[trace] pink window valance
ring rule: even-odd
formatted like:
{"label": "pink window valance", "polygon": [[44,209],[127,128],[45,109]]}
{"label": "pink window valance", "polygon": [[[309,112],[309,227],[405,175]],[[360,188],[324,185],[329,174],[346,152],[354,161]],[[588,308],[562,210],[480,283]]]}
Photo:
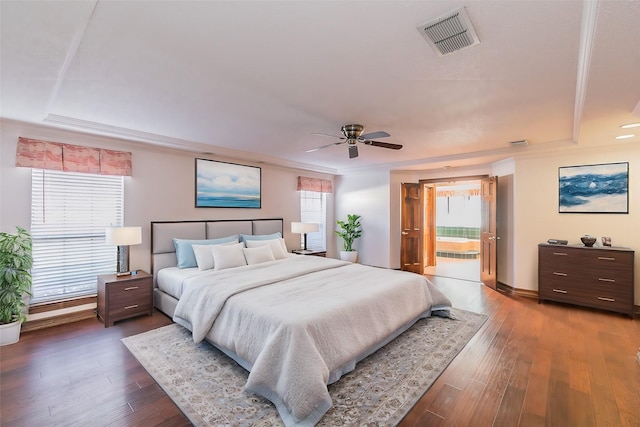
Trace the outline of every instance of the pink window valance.
{"label": "pink window valance", "polygon": [[131,153],[105,149],[79,146],[75,145],[44,141],[19,137],[16,155],[16,166],[65,171],[108,175],[132,176],[132,168]]}
{"label": "pink window valance", "polygon": [[333,192],[332,187],[332,183],[330,180],[299,176],[298,181],[297,190],[312,191],[316,192],[331,193]]}

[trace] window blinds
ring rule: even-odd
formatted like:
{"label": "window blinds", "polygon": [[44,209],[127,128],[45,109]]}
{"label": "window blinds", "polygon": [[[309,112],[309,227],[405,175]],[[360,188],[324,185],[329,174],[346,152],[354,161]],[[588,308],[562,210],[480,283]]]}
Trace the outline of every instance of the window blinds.
{"label": "window blinds", "polygon": [[64,299],[96,293],[96,275],[114,272],[116,268],[116,248],[104,244],[105,226],[121,226],[123,222],[123,206],[124,180],[122,176],[100,175],[32,169],[31,233],[33,241],[33,283],[31,303]]}
{"label": "window blinds", "polygon": [[[300,211],[301,222],[306,223],[315,223],[319,224],[319,232],[307,233],[307,249],[312,250],[322,251],[326,250],[326,193],[310,191],[300,191]],[[303,241],[304,236],[301,234],[301,246]]]}

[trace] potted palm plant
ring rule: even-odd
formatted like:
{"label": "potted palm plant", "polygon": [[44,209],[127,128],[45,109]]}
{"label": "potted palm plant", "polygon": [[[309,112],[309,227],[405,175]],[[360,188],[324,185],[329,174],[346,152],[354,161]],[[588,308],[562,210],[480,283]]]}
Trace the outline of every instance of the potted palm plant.
{"label": "potted palm plant", "polygon": [[356,262],[358,254],[353,248],[354,240],[362,236],[362,230],[360,222],[361,215],[348,214],[347,221],[337,220],[337,223],[341,229],[334,232],[343,239],[344,245],[344,251],[340,251],[340,259],[352,262]]}
{"label": "potted palm plant", "polygon": [[30,234],[24,229],[17,226],[17,234],[0,232],[0,345],[12,344],[18,341],[22,322],[26,320],[26,316],[23,310],[25,303],[23,297],[30,294],[32,279],[30,270],[32,266],[32,240]]}

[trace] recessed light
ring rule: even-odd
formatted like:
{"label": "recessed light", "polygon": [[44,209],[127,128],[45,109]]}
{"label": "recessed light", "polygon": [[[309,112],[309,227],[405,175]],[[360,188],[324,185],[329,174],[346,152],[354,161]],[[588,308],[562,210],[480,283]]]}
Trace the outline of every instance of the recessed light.
{"label": "recessed light", "polygon": [[630,134],[626,134],[628,135],[624,135],[616,136],[616,139],[626,139],[634,137],[636,135]]}
{"label": "recessed light", "polygon": [[631,128],[640,127],[640,122],[636,123],[631,123],[620,126],[622,128],[626,128],[624,129]]}

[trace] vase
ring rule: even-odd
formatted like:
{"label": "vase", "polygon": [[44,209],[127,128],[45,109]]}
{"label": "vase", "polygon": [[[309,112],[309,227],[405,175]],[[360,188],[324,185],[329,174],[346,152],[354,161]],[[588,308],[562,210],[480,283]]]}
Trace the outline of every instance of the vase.
{"label": "vase", "polygon": [[340,259],[344,261],[348,261],[354,263],[357,261],[358,253],[357,251],[340,251]]}
{"label": "vase", "polygon": [[2,346],[16,343],[19,339],[21,328],[21,321],[17,321],[8,324],[4,324],[0,325],[0,346]]}

